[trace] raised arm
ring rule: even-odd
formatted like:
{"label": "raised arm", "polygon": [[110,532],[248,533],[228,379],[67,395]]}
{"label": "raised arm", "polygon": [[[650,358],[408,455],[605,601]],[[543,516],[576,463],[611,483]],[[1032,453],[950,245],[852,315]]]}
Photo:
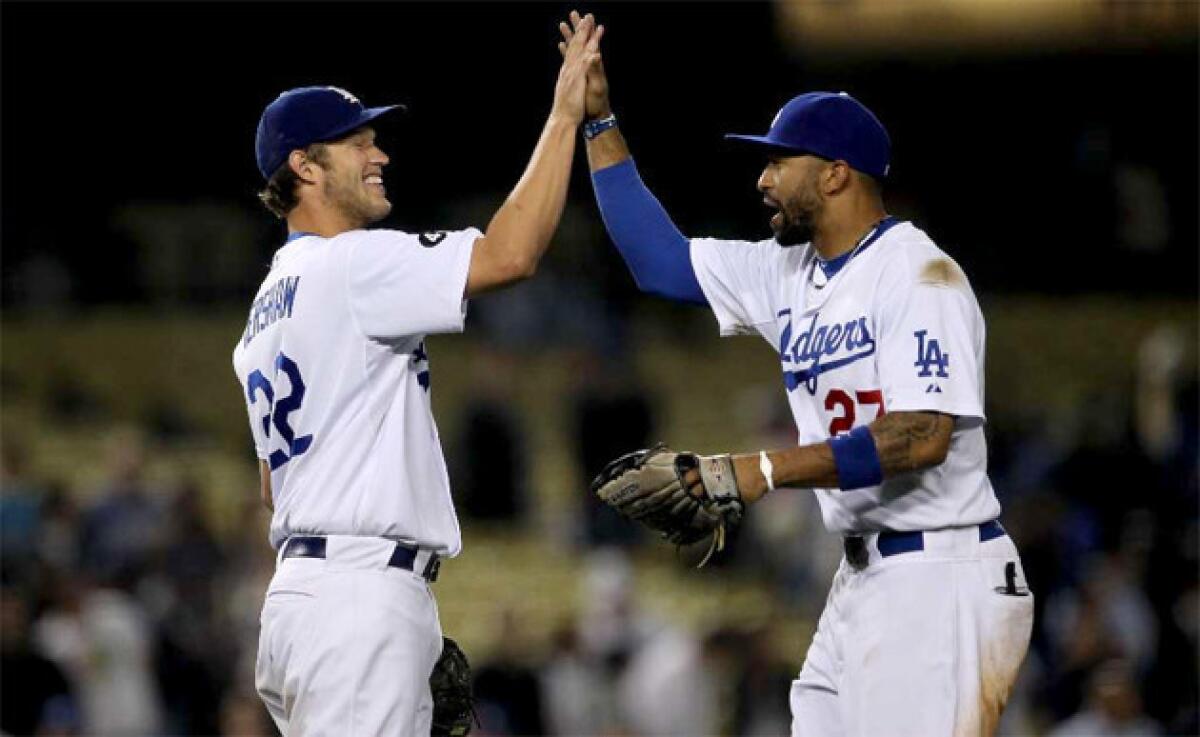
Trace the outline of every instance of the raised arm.
{"label": "raised arm", "polygon": [[[641,180],[625,140],[616,124],[609,99],[608,84],[601,55],[597,53],[589,68],[586,95],[586,147],[596,200],[610,237],[626,262],[638,286],[642,291],[676,301],[707,304],[691,264],[689,241],[679,230],[661,204]],[[570,25],[562,23],[559,28],[565,40],[558,46],[565,56],[582,20],[573,11]]]}
{"label": "raised arm", "polygon": [[533,275],[558,225],[564,207],[575,148],[576,131],[584,116],[584,99],[587,70],[598,54],[598,45],[604,27],[597,27],[591,14],[579,20],[576,33],[563,49],[564,55],[557,82],[551,111],[525,171],[515,187],[491,220],[483,237],[478,240],[473,251],[466,287],[466,296],[470,297],[526,279]]}

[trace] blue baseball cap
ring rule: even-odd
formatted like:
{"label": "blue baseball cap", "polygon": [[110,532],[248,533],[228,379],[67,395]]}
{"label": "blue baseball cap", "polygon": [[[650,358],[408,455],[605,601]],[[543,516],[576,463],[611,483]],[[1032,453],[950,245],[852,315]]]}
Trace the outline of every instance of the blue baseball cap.
{"label": "blue baseball cap", "polygon": [[343,89],[332,86],[313,86],[287,90],[266,107],[259,122],[256,137],[256,160],[260,172],[267,180],[286,161],[292,150],[304,148],[314,143],[333,140],[371,122],[385,113],[396,109],[405,110],[404,105],[395,105],[367,108],[354,95]]}
{"label": "blue baseball cap", "polygon": [[827,159],[845,161],[853,168],[880,179],[887,176],[890,165],[890,139],[884,126],[868,108],[845,92],[809,92],[793,98],[777,113],[766,136],[727,134],[724,138],[777,149],[817,155]]}

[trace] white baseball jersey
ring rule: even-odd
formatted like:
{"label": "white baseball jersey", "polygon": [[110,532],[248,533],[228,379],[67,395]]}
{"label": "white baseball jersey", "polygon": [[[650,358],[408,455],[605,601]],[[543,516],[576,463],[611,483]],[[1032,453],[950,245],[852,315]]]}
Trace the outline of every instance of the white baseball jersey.
{"label": "white baseball jersey", "polygon": [[811,244],[783,248],[774,239],[758,242],[692,239],[691,263],[724,335],[758,333],[779,352],[784,382],[801,444],[817,443],[871,422],[885,412],[926,410],[957,416],[946,462],[925,471],[889,479],[879,486],[854,490],[816,489],[825,524],[830,531],[928,530],[977,524],[996,518],[1001,510],[986,473],[983,401],[985,327],[977,302],[962,270],[917,227],[888,218],[865,237],[837,272],[828,277]]}
{"label": "white baseball jersey", "polygon": [[461,549],[461,537],[450,493],[447,471],[430,404],[429,362],[424,343],[426,334],[462,331],[465,315],[464,291],[474,244],[481,232],[472,230],[415,235],[389,230],[355,230],[327,239],[310,234],[295,238],[279,249],[250,309],[246,328],[233,353],[233,364],[243,386],[256,453],[270,464],[274,509],[269,538],[276,548],[292,534],[373,536],[408,541],[453,557]]}

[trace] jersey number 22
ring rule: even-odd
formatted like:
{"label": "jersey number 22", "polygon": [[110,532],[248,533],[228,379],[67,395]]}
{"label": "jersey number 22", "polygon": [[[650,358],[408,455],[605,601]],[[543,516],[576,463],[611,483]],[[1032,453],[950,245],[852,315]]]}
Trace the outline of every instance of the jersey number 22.
{"label": "jersey number 22", "polygon": [[262,417],[264,432],[270,437],[272,424],[277,429],[289,452],[277,450],[271,452],[268,460],[272,471],[287,463],[291,458],[303,454],[311,445],[313,438],[311,434],[297,438],[288,420],[288,415],[299,408],[305,395],[305,386],[298,366],[293,360],[281,352],[275,359],[275,368],[287,375],[291,388],[291,393],[275,402],[275,392],[270,380],[259,370],[255,370],[247,377],[247,397],[251,406],[255,403],[257,393],[261,390],[265,395],[270,406],[268,414]]}

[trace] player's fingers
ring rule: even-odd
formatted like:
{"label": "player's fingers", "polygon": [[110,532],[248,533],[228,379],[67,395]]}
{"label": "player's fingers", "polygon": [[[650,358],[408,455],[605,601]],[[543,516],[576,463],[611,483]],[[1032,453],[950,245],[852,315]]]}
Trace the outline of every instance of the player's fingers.
{"label": "player's fingers", "polygon": [[573,24],[573,26],[569,26],[565,23],[560,25],[560,33],[562,33],[569,49],[585,44],[588,36],[586,29],[581,28],[578,24]]}
{"label": "player's fingers", "polygon": [[[595,24],[594,16],[588,14],[577,21],[573,23],[576,38],[582,36],[582,41],[586,43],[594,30]],[[578,12],[574,15],[578,18]]]}
{"label": "player's fingers", "polygon": [[568,44],[568,53],[573,51],[577,54],[581,54],[592,34],[592,25],[593,21],[590,15],[581,20],[576,28],[573,36]]}
{"label": "player's fingers", "polygon": [[569,14],[569,18],[573,27],[577,29],[582,19],[580,15],[577,10],[572,10]]}
{"label": "player's fingers", "polygon": [[557,47],[561,55],[565,58],[567,51],[567,44],[564,42],[558,42]]}
{"label": "player's fingers", "polygon": [[599,47],[599,43],[605,31],[605,27],[602,25],[598,25],[587,44],[587,49],[593,52],[597,51]]}
{"label": "player's fingers", "polygon": [[589,65],[589,71],[603,74],[604,70],[603,61],[603,53],[597,48],[590,54]]}

